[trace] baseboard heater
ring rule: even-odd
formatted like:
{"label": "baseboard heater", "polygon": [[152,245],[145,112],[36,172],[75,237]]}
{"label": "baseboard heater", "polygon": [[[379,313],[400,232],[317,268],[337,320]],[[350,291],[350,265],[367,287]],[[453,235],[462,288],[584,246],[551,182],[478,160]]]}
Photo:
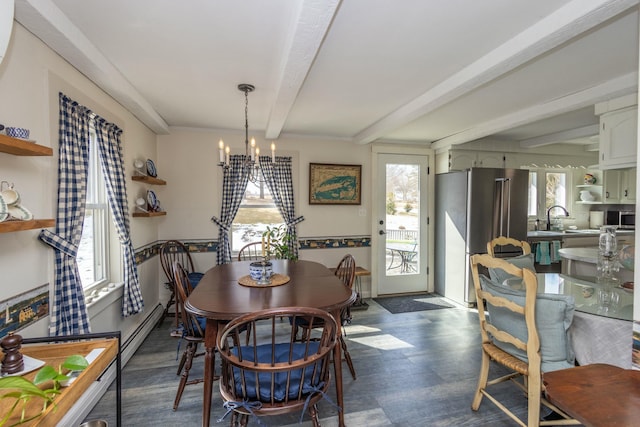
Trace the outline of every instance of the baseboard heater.
{"label": "baseboard heater", "polygon": [[[58,424],[59,427],[77,426],[85,419],[90,412],[103,396],[116,378],[116,366],[114,362],[106,371],[99,380],[93,383],[61,420]],[[156,325],[160,318],[164,309],[162,305],[158,304],[145,319],[127,339],[121,344],[121,362],[123,368]]]}

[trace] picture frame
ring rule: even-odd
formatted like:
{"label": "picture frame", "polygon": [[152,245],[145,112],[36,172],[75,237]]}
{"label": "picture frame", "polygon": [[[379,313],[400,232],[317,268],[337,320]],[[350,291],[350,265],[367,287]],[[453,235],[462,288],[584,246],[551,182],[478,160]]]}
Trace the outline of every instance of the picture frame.
{"label": "picture frame", "polygon": [[314,205],[361,205],[361,165],[335,164],[310,163],[309,172],[309,204]]}

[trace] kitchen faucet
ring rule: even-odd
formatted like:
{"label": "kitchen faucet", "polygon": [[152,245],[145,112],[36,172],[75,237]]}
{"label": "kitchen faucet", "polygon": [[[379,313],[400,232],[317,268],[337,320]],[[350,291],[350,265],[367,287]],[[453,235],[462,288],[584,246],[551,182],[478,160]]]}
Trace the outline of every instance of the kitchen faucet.
{"label": "kitchen faucet", "polygon": [[550,213],[552,209],[556,208],[560,208],[564,211],[566,216],[568,217],[569,215],[569,211],[568,213],[567,209],[560,205],[553,205],[548,209],[546,214],[547,218],[546,230],[549,231],[551,228],[550,217]]}

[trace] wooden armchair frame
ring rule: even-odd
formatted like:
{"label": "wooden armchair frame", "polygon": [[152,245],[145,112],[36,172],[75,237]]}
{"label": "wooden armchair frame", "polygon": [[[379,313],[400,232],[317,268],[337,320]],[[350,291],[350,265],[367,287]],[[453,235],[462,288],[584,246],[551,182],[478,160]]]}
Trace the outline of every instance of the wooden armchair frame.
{"label": "wooden armchair frame", "polygon": [[515,239],[508,237],[501,236],[491,240],[487,244],[487,252],[491,257],[495,256],[495,246],[506,246],[508,245],[521,248],[524,255],[525,254],[531,254],[531,248],[528,242]]}
{"label": "wooden armchair frame", "polygon": [[[580,424],[541,396],[544,389],[541,376],[541,367],[540,342],[535,320],[535,309],[537,290],[537,281],[535,273],[527,269],[521,269],[506,261],[486,255],[473,255],[470,260],[474,285],[476,293],[482,344],[482,363],[477,387],[471,407],[474,411],[478,410],[484,395],[517,423],[521,426],[572,425]],[[525,288],[525,304],[520,305],[513,301],[482,288],[479,271],[480,266],[487,268],[500,268],[513,275],[522,278]],[[528,401],[528,414],[526,424],[486,389],[491,386],[509,380],[526,393]],[[516,313],[524,318],[527,331],[527,338],[526,342],[495,326],[497,322],[496,313],[492,313],[490,318],[486,314],[487,304]],[[563,416],[564,420],[540,421],[540,407],[541,403]],[[491,360],[510,370],[509,374],[489,380],[489,370]],[[497,343],[509,344],[526,353],[528,362],[524,361],[499,347]],[[516,381],[519,377],[523,381]]]}
{"label": "wooden armchair frame", "polygon": [[[222,372],[220,380],[220,390],[229,412],[232,412],[231,425],[246,425],[249,416],[275,415],[308,409],[314,426],[319,426],[316,404],[329,388],[331,355],[337,342],[337,324],[333,316],[322,310],[305,307],[286,307],[264,310],[244,315],[229,322],[219,334],[217,344],[222,362]],[[294,324],[275,321],[281,317],[306,318],[320,331],[320,338],[316,340],[306,339],[302,341],[296,340]]]}

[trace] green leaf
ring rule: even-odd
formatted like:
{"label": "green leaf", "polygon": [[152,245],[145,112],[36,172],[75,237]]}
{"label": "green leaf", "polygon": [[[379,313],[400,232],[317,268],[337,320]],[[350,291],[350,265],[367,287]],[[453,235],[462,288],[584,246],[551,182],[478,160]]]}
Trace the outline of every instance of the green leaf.
{"label": "green leaf", "polygon": [[46,365],[38,371],[34,379],[34,384],[40,384],[49,381],[53,380],[57,377],[58,373],[52,366]]}
{"label": "green leaf", "polygon": [[34,394],[39,394],[43,392],[31,382],[20,376],[12,376],[0,378],[0,389],[15,389],[30,392]]}
{"label": "green leaf", "polygon": [[89,364],[85,357],[78,355],[72,355],[67,357],[64,362],[62,366],[67,369],[74,371],[80,371],[85,369]]}

